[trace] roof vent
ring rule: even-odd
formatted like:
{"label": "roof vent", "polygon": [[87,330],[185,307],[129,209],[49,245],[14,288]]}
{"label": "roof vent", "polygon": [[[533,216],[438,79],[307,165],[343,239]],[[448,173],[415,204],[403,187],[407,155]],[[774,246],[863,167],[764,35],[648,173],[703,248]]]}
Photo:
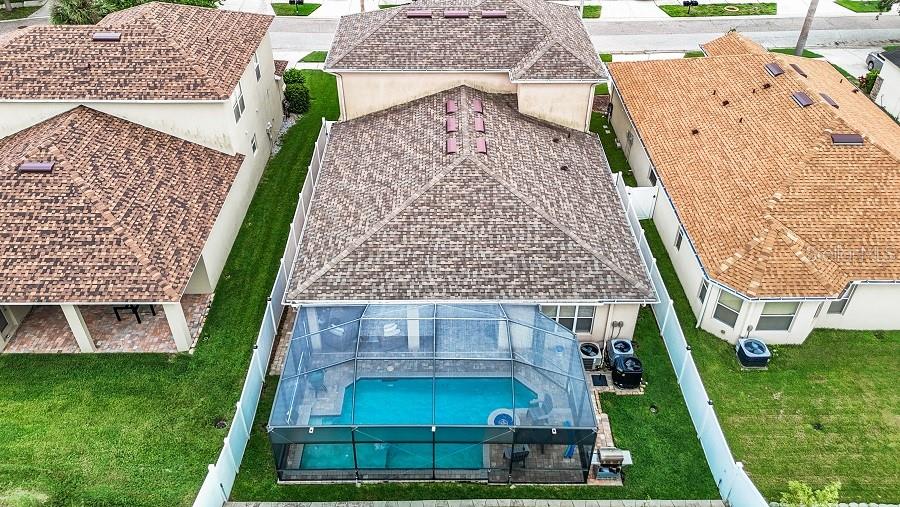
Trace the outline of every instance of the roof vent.
{"label": "roof vent", "polygon": [[479,99],[475,99],[472,103],[472,110],[477,113],[482,113],[483,115],[483,104],[481,100]]}
{"label": "roof vent", "polygon": [[476,153],[481,153],[486,154],[487,152],[486,140],[483,138],[478,137],[480,138],[476,138],[475,143],[475,149]]}
{"label": "roof vent", "polygon": [[771,88],[771,84],[769,83],[763,83],[762,86],[763,89],[767,89]]}
{"label": "roof vent", "polygon": [[18,166],[17,171],[19,173],[51,173],[55,163],[53,162],[23,162]]}
{"label": "roof vent", "polygon": [[454,154],[458,152],[458,144],[456,138],[448,138],[446,142],[446,154]]}
{"label": "roof vent", "polygon": [[458,111],[458,107],[456,101],[451,99],[450,99],[446,101],[446,113],[451,114],[455,113]]}
{"label": "roof vent", "polygon": [[458,131],[458,120],[455,118],[447,118],[446,123],[446,131],[447,133],[456,132]]}
{"label": "roof vent", "polygon": [[428,9],[423,9],[421,10],[406,10],[406,18],[432,18],[432,11]]}
{"label": "roof vent", "polygon": [[698,135],[700,130],[695,128],[691,130],[691,134],[694,135]]}
{"label": "roof vent", "polygon": [[833,133],[831,136],[832,142],[834,145],[849,146],[860,146],[864,144],[863,136],[855,133]]}
{"label": "roof vent", "polygon": [[507,18],[507,10],[481,10],[481,18]]}
{"label": "roof vent", "polygon": [[813,104],[812,99],[805,93],[800,91],[792,92],[792,97],[796,103],[802,107],[807,107]]}
{"label": "roof vent", "polygon": [[765,70],[773,77],[776,77],[780,75],[784,74],[784,70],[776,63],[768,63],[764,65]]}
{"label": "roof vent", "polygon": [[803,77],[808,77],[807,75],[797,64],[791,63],[790,65],[797,73]]}
{"label": "roof vent", "polygon": [[445,10],[443,14],[445,18],[469,18],[469,10]]}
{"label": "roof vent", "polygon": [[92,34],[92,41],[109,42],[119,42],[121,39],[121,33],[117,32],[96,32]]}
{"label": "roof vent", "polygon": [[828,95],[824,93],[819,93],[823,100],[830,105],[835,108],[839,108],[839,105]]}
{"label": "roof vent", "polygon": [[483,133],[485,132],[485,126],[484,119],[481,117],[476,117],[474,121],[474,125],[475,131]]}

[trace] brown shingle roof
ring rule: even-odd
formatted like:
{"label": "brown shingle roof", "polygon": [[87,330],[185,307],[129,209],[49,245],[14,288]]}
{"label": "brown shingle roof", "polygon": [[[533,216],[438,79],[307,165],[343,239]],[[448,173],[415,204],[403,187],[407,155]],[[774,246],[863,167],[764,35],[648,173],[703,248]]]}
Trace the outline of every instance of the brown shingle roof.
{"label": "brown shingle roof", "polygon": [[[108,15],[95,26],[33,26],[13,32],[0,49],[0,99],[41,100],[223,100],[228,98],[264,37],[273,18],[269,16],[155,2],[151,2]],[[92,41],[92,33],[112,31],[122,34],[119,42]]]}
{"label": "brown shingle roof", "polygon": [[[836,296],[853,280],[900,280],[900,193],[900,127],[826,62],[773,53],[757,53],[690,59],[609,64],[610,72],[654,164],[710,277],[753,298]],[[860,133],[866,138],[863,146],[834,146],[830,133]],[[814,103],[801,108],[790,95],[803,90]],[[778,63],[786,72],[774,78],[764,70],[765,63]],[[830,96],[840,108],[829,106],[820,93]],[[790,66],[793,62],[808,78]],[[682,94],[670,90],[691,90]]]}
{"label": "brown shingle roof", "polygon": [[[655,298],[596,136],[536,120],[517,112],[515,96],[486,94],[463,86],[333,126],[288,290],[287,301],[354,300],[358,301],[475,299],[504,300],[651,300]],[[445,103],[449,99],[457,100],[459,132],[448,136],[445,130]],[[475,132],[474,99],[483,100],[485,134]],[[458,140],[459,154],[446,155],[447,137]],[[487,154],[475,153],[476,137],[486,138]]]}
{"label": "brown shingle roof", "polygon": [[724,35],[701,45],[701,47],[707,56],[723,56],[753,54],[763,54],[767,53],[766,49],[752,40],[745,37],[738,32],[734,31],[730,31]]}
{"label": "brown shingle roof", "polygon": [[[186,287],[204,245],[244,157],[232,156],[81,106],[0,140],[0,230],[0,301],[7,303],[118,302],[157,302],[178,301]],[[22,161],[55,161],[52,174],[20,173],[16,170]]]}
{"label": "brown shingle roof", "polygon": [[[576,80],[599,81],[607,78],[595,50],[575,8],[542,0],[420,0],[404,6],[342,17],[325,65],[326,70],[485,71],[508,71],[512,80]],[[434,15],[429,18],[407,18],[406,11],[430,9]],[[507,18],[481,18],[481,12],[486,10],[506,10]],[[444,18],[444,10],[466,10],[470,15],[465,18]]]}
{"label": "brown shingle roof", "polygon": [[284,73],[287,68],[289,62],[286,60],[274,60],[274,74],[279,77],[283,76]]}

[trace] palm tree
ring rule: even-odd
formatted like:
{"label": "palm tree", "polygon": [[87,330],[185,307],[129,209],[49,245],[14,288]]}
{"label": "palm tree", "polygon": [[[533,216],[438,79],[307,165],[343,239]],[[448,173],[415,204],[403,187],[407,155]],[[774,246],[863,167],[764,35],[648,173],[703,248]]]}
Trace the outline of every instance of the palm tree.
{"label": "palm tree", "polygon": [[10,0],[4,0],[4,7],[7,12],[11,12],[12,10],[12,8]]}
{"label": "palm tree", "polygon": [[50,19],[53,24],[95,24],[106,14],[102,10],[97,2],[93,0],[56,0],[51,9]]}
{"label": "palm tree", "polygon": [[811,0],[811,2],[798,39],[794,54],[797,56],[802,56],[804,51],[808,36],[813,20],[817,8],[818,0]]}

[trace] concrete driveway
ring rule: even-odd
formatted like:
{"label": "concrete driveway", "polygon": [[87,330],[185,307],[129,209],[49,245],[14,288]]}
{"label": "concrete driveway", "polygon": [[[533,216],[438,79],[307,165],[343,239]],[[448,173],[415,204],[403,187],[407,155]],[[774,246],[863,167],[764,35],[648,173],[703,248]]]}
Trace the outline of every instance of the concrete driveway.
{"label": "concrete driveway", "polygon": [[866,47],[864,48],[831,48],[813,49],[813,51],[822,55],[830,62],[844,69],[854,76],[859,76],[867,74],[866,62],[866,58],[869,52],[882,50],[882,47]]}

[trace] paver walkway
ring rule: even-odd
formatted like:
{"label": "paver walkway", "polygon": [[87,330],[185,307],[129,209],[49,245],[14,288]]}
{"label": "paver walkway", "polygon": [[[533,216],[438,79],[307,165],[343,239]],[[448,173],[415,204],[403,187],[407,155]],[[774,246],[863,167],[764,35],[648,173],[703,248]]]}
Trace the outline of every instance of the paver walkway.
{"label": "paver walkway", "polygon": [[720,500],[555,500],[533,499],[474,499],[472,500],[435,500],[413,501],[361,501],[339,502],[231,502],[225,503],[226,507],[724,507],[724,503]]}

